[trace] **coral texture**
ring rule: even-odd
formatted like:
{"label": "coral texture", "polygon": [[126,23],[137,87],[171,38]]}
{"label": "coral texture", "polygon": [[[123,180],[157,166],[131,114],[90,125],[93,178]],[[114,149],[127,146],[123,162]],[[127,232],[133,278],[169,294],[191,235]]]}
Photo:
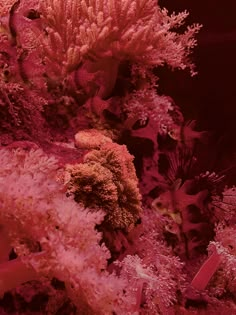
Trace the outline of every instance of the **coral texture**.
{"label": "coral texture", "polygon": [[124,145],[122,146],[111,142],[110,138],[104,136],[98,132],[83,131],[76,135],[76,139],[82,138],[78,143],[88,148],[99,147],[99,149],[95,149],[87,153],[83,159],[83,163],[71,165],[66,165],[65,176],[65,182],[68,192],[73,195],[76,202],[81,203],[86,207],[93,208],[101,208],[106,212],[105,221],[112,229],[128,229],[135,224],[139,217],[142,210],[141,203],[141,196],[138,189],[138,181],[133,163],[133,156],[131,156]]}
{"label": "coral texture", "polygon": [[232,182],[227,186],[227,173],[200,163],[209,155],[210,132],[201,130],[194,116],[185,120],[180,106],[159,85],[159,73],[184,70],[194,76],[196,72],[190,56],[196,44],[196,35],[201,28],[200,24],[184,25],[189,12],[170,13],[156,0],[0,0],[0,306],[0,314],[130,315],[219,314],[226,310],[230,314],[236,314],[235,297],[236,259],[235,224],[236,190]]}

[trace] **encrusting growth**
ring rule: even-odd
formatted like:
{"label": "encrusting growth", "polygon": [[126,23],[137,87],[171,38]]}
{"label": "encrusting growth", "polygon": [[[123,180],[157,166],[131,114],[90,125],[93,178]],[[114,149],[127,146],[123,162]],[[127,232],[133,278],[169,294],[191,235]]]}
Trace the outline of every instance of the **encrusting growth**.
{"label": "encrusting growth", "polygon": [[74,164],[70,165],[66,165],[65,176],[65,183],[69,194],[72,194],[77,202],[82,203],[85,207],[94,208],[101,208],[106,212],[105,221],[113,230],[118,228],[128,230],[134,225],[139,218],[141,211],[141,196],[138,187],[138,181],[133,163],[133,156],[129,154],[126,147],[112,142],[110,138],[106,137],[102,133],[88,130],[80,132],[76,135],[77,145],[86,146],[90,150],[94,145],[94,149],[87,153],[83,159],[83,163]]}

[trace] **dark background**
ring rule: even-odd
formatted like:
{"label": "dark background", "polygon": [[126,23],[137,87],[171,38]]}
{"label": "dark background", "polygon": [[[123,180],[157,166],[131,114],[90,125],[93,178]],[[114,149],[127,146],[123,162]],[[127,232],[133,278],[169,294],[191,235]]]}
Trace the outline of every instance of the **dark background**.
{"label": "dark background", "polygon": [[166,8],[170,11],[180,12],[186,10],[190,13],[186,24],[199,23],[204,25],[197,37],[198,41],[198,46],[196,47],[192,56],[198,72],[197,76],[193,77],[186,71],[172,71],[165,68],[158,70],[160,92],[171,96],[177,104],[182,110],[186,119],[197,119],[199,130],[210,130],[214,136],[214,146],[217,147],[216,152],[211,148],[209,155],[214,155],[215,163],[221,164],[217,168],[226,168],[236,164],[236,84],[235,75],[236,77],[236,0],[230,0],[221,1],[209,0],[199,1],[183,0],[174,1],[172,0],[160,0],[159,5]]}

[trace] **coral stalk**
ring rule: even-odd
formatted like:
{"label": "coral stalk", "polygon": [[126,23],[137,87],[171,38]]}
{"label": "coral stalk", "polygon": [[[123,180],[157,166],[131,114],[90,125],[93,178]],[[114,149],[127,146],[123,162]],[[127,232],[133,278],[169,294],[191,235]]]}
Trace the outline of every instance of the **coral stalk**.
{"label": "coral stalk", "polygon": [[35,270],[31,267],[26,266],[26,264],[24,264],[20,258],[18,258],[13,260],[5,262],[0,265],[0,296],[4,294],[5,292],[17,287],[18,286],[23,283],[34,280],[38,279],[38,276]]}
{"label": "coral stalk", "polygon": [[222,256],[215,250],[211,255],[204,263],[199,270],[193,279],[191,283],[191,286],[198,290],[204,290],[212,277],[217,270],[222,260]]}

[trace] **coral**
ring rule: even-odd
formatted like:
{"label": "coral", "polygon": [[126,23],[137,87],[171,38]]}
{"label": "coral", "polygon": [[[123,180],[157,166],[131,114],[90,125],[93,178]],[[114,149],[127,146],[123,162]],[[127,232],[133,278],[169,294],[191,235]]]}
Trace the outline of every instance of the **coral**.
{"label": "coral", "polygon": [[235,217],[236,199],[236,188],[234,187],[225,187],[224,190],[221,195],[215,194],[213,195],[211,203],[212,209],[216,218],[219,222],[223,220],[227,222],[231,222],[231,224],[235,221]]}
{"label": "coral", "polygon": [[44,125],[44,120],[42,116],[42,109],[46,102],[44,99],[35,93],[33,93],[26,89],[22,85],[15,83],[0,83],[0,116],[1,128],[0,126],[1,133],[0,140],[1,138],[1,143],[5,145],[13,141],[5,140],[4,134],[10,136],[15,140],[32,140],[37,141],[41,137],[46,136],[47,132]]}
{"label": "coral", "polygon": [[178,291],[184,288],[185,276],[183,270],[183,265],[179,259],[173,255],[171,249],[166,247],[162,236],[163,224],[164,223],[161,217],[149,209],[145,209],[141,216],[141,224],[133,229],[129,235],[125,246],[126,250],[120,258],[118,262],[114,262],[114,265],[118,265],[121,269],[121,276],[128,279],[128,289],[129,294],[133,295],[136,300],[136,306],[135,311],[141,314],[151,313],[156,314],[171,314],[171,306],[177,302],[178,298]]}
{"label": "coral", "polygon": [[[144,152],[142,169],[141,173],[145,176],[141,176],[140,187],[142,194],[146,197],[153,190],[160,180],[160,175],[158,171],[158,162],[160,150],[159,151],[157,137],[161,135],[167,135],[174,126],[181,126],[183,119],[182,115],[179,110],[170,97],[160,96],[156,93],[156,90],[153,85],[157,78],[152,77],[149,81],[147,77],[145,83],[142,84],[142,88],[135,90],[124,98],[124,102],[121,106],[123,112],[126,118],[123,123],[124,127],[130,130],[131,137],[135,138],[138,142],[144,140],[151,143],[151,148],[147,155]],[[140,67],[137,72],[140,73]]]}
{"label": "coral", "polygon": [[161,134],[166,133],[172,128],[173,122],[170,112],[174,110],[174,107],[169,97],[161,96],[157,95],[155,89],[146,88],[140,89],[131,94],[126,97],[123,107],[124,111],[127,116],[126,124],[128,125],[130,120],[132,120],[134,124],[138,119],[141,125],[145,125],[148,119],[153,120],[156,125],[156,130]]}
{"label": "coral", "polygon": [[184,25],[189,13],[170,13],[156,0],[8,0],[0,2],[0,276],[0,314],[41,314],[132,315],[217,314],[223,310],[235,315],[236,244],[235,239],[235,189],[233,181],[226,188],[227,174],[211,165],[202,167],[204,160],[209,154],[209,148],[202,149],[211,138],[209,133],[200,130],[205,127],[187,115],[194,109],[186,109],[165,94],[167,89],[159,82],[168,71],[188,69],[192,75],[197,74],[189,55],[196,44],[195,36],[201,28],[200,24]]}
{"label": "coral", "polygon": [[[216,231],[215,241],[211,241],[208,247],[209,255],[205,262],[204,262],[191,282],[191,285],[186,292],[187,298],[194,300],[204,296],[204,290],[208,289],[210,296],[221,298],[225,294],[230,294],[235,295],[235,264],[236,260],[235,256],[236,252],[235,250],[236,246],[235,237],[235,228],[226,226],[222,223],[217,226]],[[211,299],[205,293],[205,298]]]}
{"label": "coral", "polygon": [[72,0],[66,3],[62,1],[46,0],[48,1],[40,1],[40,6],[47,35],[43,40],[43,48],[46,56],[45,61],[54,65],[54,71],[58,74],[75,69],[83,59],[90,57],[97,59],[108,58],[112,58],[115,64],[115,60],[130,59],[136,60],[141,63],[145,62],[154,65],[161,65],[166,62],[174,67],[184,68],[189,65],[186,58],[192,48],[196,43],[192,36],[199,30],[200,25],[195,25],[188,27],[184,34],[179,34],[173,30],[182,25],[184,20],[187,16],[187,12],[169,16],[167,10],[163,10],[159,9],[154,0],[145,1],[139,0],[135,1],[129,0],[120,1],[104,0],[98,2],[85,0],[79,2]]}
{"label": "coral", "polygon": [[[106,261],[109,257],[109,253],[104,245],[99,246],[100,234],[94,230],[95,225],[101,222],[104,215],[100,212],[90,212],[77,205],[71,198],[67,198],[63,192],[63,187],[56,181],[58,165],[56,160],[47,156],[40,150],[32,150],[28,152],[21,150],[12,151],[1,149],[1,173],[0,177],[1,185],[0,195],[1,209],[1,221],[3,225],[8,227],[8,234],[14,249],[22,261],[29,269],[17,264],[17,260],[12,261],[16,268],[11,267],[11,261],[3,264],[1,270],[4,276],[8,266],[12,276],[5,282],[1,282],[1,293],[5,287],[9,290],[9,282],[11,278],[11,286],[20,284],[16,281],[25,281],[32,280],[32,268],[41,276],[51,279],[55,277],[64,282],[70,298],[80,307],[85,307],[88,314],[95,306],[97,315],[101,312],[109,314],[114,303],[121,291],[122,283],[113,275],[109,275],[106,271]],[[18,270],[22,270],[20,280],[15,275]],[[96,299],[97,303],[93,304]]]}
{"label": "coral", "polygon": [[181,185],[181,179],[175,182],[175,187],[163,193],[152,202],[152,208],[168,218],[166,228],[167,234],[171,234],[175,235],[177,243],[180,248],[176,248],[180,256],[184,254],[188,257],[194,256],[196,251],[203,246],[207,246],[210,237],[206,231],[210,228],[211,224],[203,214],[204,205],[204,201],[208,195],[208,190],[202,190],[195,194],[190,193],[194,183],[194,180],[188,180]]}
{"label": "coral", "polygon": [[[6,81],[17,82],[22,82],[28,86],[34,86],[37,90],[41,90],[45,89],[45,82],[43,75],[45,69],[40,56],[38,48],[39,42],[39,34],[42,30],[38,12],[38,0],[33,0],[31,1],[14,1],[9,11],[0,16],[2,31],[1,30],[0,40],[2,45],[1,54],[1,59],[5,59],[4,65],[5,79]],[[37,64],[37,67],[33,66]]]}
{"label": "coral", "polygon": [[67,165],[65,172],[65,183],[67,187],[68,193],[74,196],[75,201],[81,203],[86,207],[103,209],[106,213],[105,221],[109,224],[112,229],[129,229],[135,224],[139,217],[141,212],[141,197],[138,188],[138,182],[133,164],[133,158],[129,153],[124,145],[122,146],[112,142],[111,139],[98,132],[89,130],[80,132],[76,135],[77,143],[89,149],[95,147],[95,149],[87,153],[83,159],[83,163]]}
{"label": "coral", "polygon": [[112,143],[112,139],[101,132],[102,131],[98,132],[98,130],[94,129],[88,129],[90,130],[85,130],[78,132],[75,136],[75,144],[78,148],[91,149],[100,149],[101,147],[102,146],[108,143]]}
{"label": "coral", "polygon": [[[214,294],[219,296],[226,292],[229,292],[235,296],[235,288],[236,270],[235,266],[236,260],[236,251],[235,230],[235,226],[226,226],[222,223],[217,226],[216,231],[215,241],[210,243],[209,247],[209,251],[212,251],[212,247],[216,246],[216,250],[221,259],[221,264],[219,268],[219,273],[215,275],[215,276],[209,284],[210,287],[212,287],[212,291]],[[219,288],[217,287],[221,287],[221,294],[219,294]],[[221,275],[221,277],[218,276]]]}

